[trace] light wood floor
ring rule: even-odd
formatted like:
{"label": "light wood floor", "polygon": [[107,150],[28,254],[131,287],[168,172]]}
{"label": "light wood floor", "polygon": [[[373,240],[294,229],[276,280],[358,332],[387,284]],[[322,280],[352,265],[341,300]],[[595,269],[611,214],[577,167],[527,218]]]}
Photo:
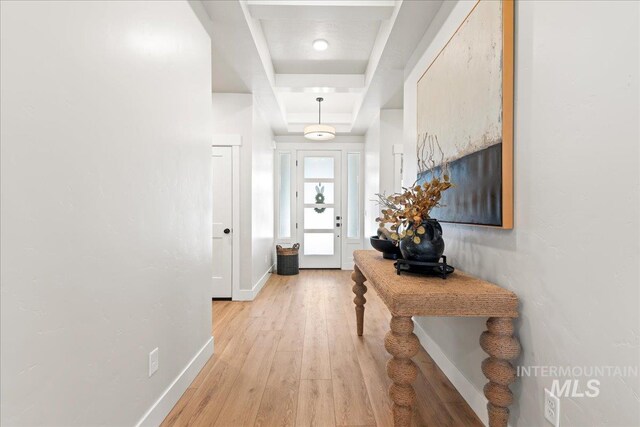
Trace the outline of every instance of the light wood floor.
{"label": "light wood floor", "polygon": [[[383,426],[393,426],[387,389],[390,383],[384,368],[389,357],[384,348],[384,336],[389,328],[390,314],[372,289],[366,294],[364,337],[357,337],[350,272],[334,270],[304,270],[297,276],[272,276],[254,302],[213,302],[213,333],[215,341],[215,353],[164,421],[163,426]],[[414,414],[414,426],[483,426],[478,418],[426,352],[422,350],[413,358],[421,370],[414,385],[418,398]]]}

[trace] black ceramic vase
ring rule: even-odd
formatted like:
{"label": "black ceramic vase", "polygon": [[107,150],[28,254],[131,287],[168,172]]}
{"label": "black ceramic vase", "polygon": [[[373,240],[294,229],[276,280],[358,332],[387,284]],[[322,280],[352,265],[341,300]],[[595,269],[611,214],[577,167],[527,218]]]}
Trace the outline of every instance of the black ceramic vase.
{"label": "black ceramic vase", "polygon": [[[438,221],[434,219],[427,219],[420,224],[426,229],[425,234],[419,235],[421,242],[416,244],[413,239],[414,236],[407,236],[400,240],[399,247],[403,257],[407,260],[425,262],[438,262],[444,251],[445,245],[442,236],[442,228]],[[410,229],[413,230],[415,235],[415,227],[411,226]]]}

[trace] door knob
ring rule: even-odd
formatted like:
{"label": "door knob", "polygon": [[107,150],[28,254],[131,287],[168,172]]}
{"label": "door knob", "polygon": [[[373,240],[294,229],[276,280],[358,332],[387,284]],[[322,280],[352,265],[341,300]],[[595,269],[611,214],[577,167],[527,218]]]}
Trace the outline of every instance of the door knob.
{"label": "door knob", "polygon": [[232,231],[228,228],[226,228],[223,230],[224,234],[228,234]]}

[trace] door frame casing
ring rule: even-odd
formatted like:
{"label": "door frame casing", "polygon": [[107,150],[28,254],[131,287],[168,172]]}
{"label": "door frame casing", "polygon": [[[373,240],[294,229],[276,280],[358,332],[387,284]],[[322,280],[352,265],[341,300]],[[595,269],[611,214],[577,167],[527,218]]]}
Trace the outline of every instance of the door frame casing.
{"label": "door frame casing", "polygon": [[222,146],[231,147],[232,151],[232,249],[232,300],[237,301],[241,294],[240,287],[240,212],[240,147],[242,144],[242,136],[239,134],[213,134],[212,147],[220,147]]}
{"label": "door frame casing", "polygon": [[[293,189],[297,188],[297,175],[295,163],[299,151],[342,151],[342,161],[341,170],[343,189],[341,196],[342,200],[342,224],[346,227],[347,215],[347,203],[348,193],[345,189],[348,182],[347,154],[352,153],[359,153],[359,183],[358,187],[359,193],[359,211],[358,238],[348,238],[344,228],[341,237],[341,270],[353,270],[354,263],[353,258],[353,251],[364,247],[364,181],[365,155],[364,142],[361,137],[337,137],[342,141],[328,142],[310,142],[301,137],[282,136],[276,138],[276,154],[274,165],[275,202],[274,207],[274,235],[276,244],[289,245],[296,243],[295,214],[291,218],[291,238],[280,238],[278,232],[279,221],[280,187],[280,153],[290,153],[292,165],[291,185]],[[295,209],[296,203],[292,200],[291,209]]]}
{"label": "door frame casing", "polygon": [[[298,226],[295,230],[296,239],[300,244],[299,262],[300,268],[341,268],[343,259],[342,256],[343,247],[342,243],[344,234],[342,225],[343,214],[342,199],[343,187],[347,185],[342,183],[343,176],[342,169],[342,160],[343,154],[341,150],[333,150],[329,149],[321,150],[315,150],[305,149],[296,151],[296,198],[295,221]],[[334,213],[331,220],[332,224],[341,223],[340,227],[335,226],[331,229],[321,230],[313,230],[305,228],[304,217],[304,211],[308,207],[304,200],[304,183],[308,181],[304,176],[304,158],[307,157],[329,157],[334,159],[334,177],[326,180],[319,179],[319,181],[330,181],[334,183],[334,189],[335,199],[333,204],[327,204],[327,207],[334,208]],[[325,255],[304,255],[305,248],[304,237],[307,230],[311,233],[318,232],[323,233],[333,232],[334,236],[334,253],[330,262],[325,258]],[[336,263],[337,265],[326,266],[327,263],[331,264]],[[339,216],[340,220],[333,218],[333,216]]]}

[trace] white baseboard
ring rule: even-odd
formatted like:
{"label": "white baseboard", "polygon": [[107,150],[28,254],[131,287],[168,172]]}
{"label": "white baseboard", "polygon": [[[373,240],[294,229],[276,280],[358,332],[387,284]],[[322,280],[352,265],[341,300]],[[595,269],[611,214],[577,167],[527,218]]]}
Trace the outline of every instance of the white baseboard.
{"label": "white baseboard", "polygon": [[275,264],[272,264],[267,270],[264,274],[253,287],[253,299],[257,296],[270,277],[275,266]]}
{"label": "white baseboard", "polygon": [[458,369],[447,357],[440,347],[426,332],[416,321],[414,317],[414,332],[423,347],[454,386],[485,425],[489,425],[488,420],[488,416],[486,407],[487,401],[482,391],[478,390]]}
{"label": "white baseboard", "polygon": [[253,286],[252,290],[245,290],[243,289],[239,290],[238,295],[234,295],[232,299],[235,301],[252,301],[259,293],[270,277],[274,268],[275,268],[275,264],[271,265],[260,279]]}
{"label": "white baseboard", "polygon": [[167,388],[160,397],[142,417],[135,427],[159,426],[175,405],[185,391],[192,382],[208,360],[213,355],[214,347],[213,336],[207,341],[189,362],[183,370]]}
{"label": "white baseboard", "polygon": [[237,291],[237,296],[235,292],[232,299],[234,301],[252,301],[253,299],[253,290],[246,290],[240,289],[242,290]]}

